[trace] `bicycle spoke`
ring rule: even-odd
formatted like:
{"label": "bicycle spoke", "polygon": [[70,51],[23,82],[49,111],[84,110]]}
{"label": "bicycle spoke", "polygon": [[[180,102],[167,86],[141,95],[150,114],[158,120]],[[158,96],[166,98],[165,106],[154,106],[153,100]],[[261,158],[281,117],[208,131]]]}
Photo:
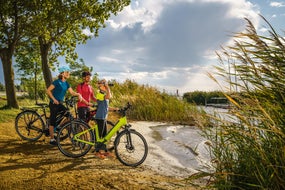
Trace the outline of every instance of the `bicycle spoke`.
{"label": "bicycle spoke", "polygon": [[42,120],[40,115],[33,111],[22,111],[16,118],[15,123],[15,127],[17,132],[22,139],[31,141],[35,141],[39,139],[42,135],[43,133],[44,125],[43,120]]}
{"label": "bicycle spoke", "polygon": [[126,130],[119,134],[115,142],[115,152],[118,159],[124,164],[130,166],[137,166],[143,163],[146,158],[148,151],[148,147],[146,142],[143,136],[139,133],[133,130],[129,131]]}
{"label": "bicycle spoke", "polygon": [[[66,134],[67,134],[68,138],[63,138],[57,137],[59,150],[65,155],[69,157],[73,157],[74,158],[82,156],[88,153],[90,150],[92,146],[88,144],[84,143],[87,142],[94,142],[94,135],[92,131],[88,131],[85,133],[77,137],[80,140],[76,140],[75,135],[85,130],[89,130],[89,126],[82,122],[78,121],[73,121],[66,124],[60,129],[59,133]],[[84,142],[79,141],[81,140],[84,141]]]}

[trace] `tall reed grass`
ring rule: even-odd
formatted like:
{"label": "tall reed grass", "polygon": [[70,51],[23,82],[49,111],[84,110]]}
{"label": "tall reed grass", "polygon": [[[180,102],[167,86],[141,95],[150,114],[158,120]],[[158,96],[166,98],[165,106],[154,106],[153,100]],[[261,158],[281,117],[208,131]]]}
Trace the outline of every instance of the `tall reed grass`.
{"label": "tall reed grass", "polygon": [[132,103],[132,111],[128,113],[130,118],[135,120],[154,121],[158,121],[179,123],[183,124],[194,125],[196,119],[195,115],[199,113],[196,106],[190,104],[182,100],[175,96],[160,92],[156,88],[146,85],[140,85],[135,82],[127,79],[124,83],[120,84],[115,84],[112,88],[113,96],[112,100],[111,105],[117,106],[121,106],[128,102]]}
{"label": "tall reed grass", "polygon": [[[233,105],[233,109],[230,110],[231,115],[236,118],[234,122],[223,120],[217,117],[209,116],[214,120],[212,127],[204,130],[205,134],[213,143],[211,151],[214,160],[215,172],[208,175],[212,176],[212,187],[220,189],[285,189],[285,80],[285,39],[275,31],[265,18],[261,16],[269,28],[267,37],[258,35],[255,28],[250,20],[246,19],[247,23],[247,27],[245,32],[238,33],[234,36],[235,40],[235,45],[224,48],[218,55],[220,60],[220,65],[216,67],[218,73],[228,85],[225,91],[225,95]],[[229,92],[228,89],[238,89],[239,93]],[[219,83],[212,73],[208,75]]]}

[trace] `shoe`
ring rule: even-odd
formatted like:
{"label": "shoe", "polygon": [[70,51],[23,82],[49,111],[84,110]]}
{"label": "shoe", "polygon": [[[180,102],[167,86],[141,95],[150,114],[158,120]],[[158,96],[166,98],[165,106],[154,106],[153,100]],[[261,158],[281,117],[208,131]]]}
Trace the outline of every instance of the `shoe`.
{"label": "shoe", "polygon": [[42,132],[44,133],[46,137],[50,136],[49,129],[46,129]]}
{"label": "shoe", "polygon": [[106,158],[104,154],[100,152],[96,152],[95,155],[95,157],[102,159],[105,159]]}
{"label": "shoe", "polygon": [[103,153],[104,156],[110,158],[115,158],[115,155],[113,153],[109,152],[107,152]]}
{"label": "shoe", "polygon": [[53,140],[50,140],[50,144],[54,146],[57,146],[57,142],[54,138]]}

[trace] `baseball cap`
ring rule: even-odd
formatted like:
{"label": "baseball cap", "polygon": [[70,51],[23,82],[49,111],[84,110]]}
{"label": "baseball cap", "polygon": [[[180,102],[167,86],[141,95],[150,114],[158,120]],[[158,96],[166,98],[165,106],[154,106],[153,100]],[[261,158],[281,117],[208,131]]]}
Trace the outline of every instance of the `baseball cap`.
{"label": "baseball cap", "polygon": [[84,71],[83,73],[82,71],[82,77],[85,77],[89,75],[90,77],[91,75],[92,74],[88,71]]}
{"label": "baseball cap", "polygon": [[65,71],[71,71],[70,67],[68,66],[63,66],[58,69],[59,73],[61,73]]}

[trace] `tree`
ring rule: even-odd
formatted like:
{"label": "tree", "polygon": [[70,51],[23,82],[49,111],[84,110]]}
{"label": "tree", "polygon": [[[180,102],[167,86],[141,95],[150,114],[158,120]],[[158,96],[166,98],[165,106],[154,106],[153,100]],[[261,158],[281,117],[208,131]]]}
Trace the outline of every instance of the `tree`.
{"label": "tree", "polygon": [[29,23],[27,19],[29,16],[28,12],[26,12],[26,1],[7,1],[1,0],[0,3],[0,57],[2,62],[3,68],[4,76],[6,91],[7,102],[7,106],[17,108],[19,107],[16,96],[14,84],[14,73],[12,65],[12,58],[14,54],[16,48],[19,43],[21,38],[25,35],[24,27],[28,27]]}
{"label": "tree", "polygon": [[98,36],[98,30],[103,27],[105,27],[105,22],[112,14],[116,14],[123,9],[123,7],[129,4],[131,0],[109,1],[111,0],[103,1],[93,0],[77,1],[69,0],[63,1],[43,0],[41,1],[33,1],[31,8],[33,15],[32,21],[34,28],[30,33],[32,36],[37,38],[37,42],[34,42],[35,47],[39,46],[41,58],[41,63],[44,79],[47,87],[51,84],[52,80],[51,72],[50,68],[54,69],[55,67],[54,63],[58,64],[57,59],[60,56],[64,56],[67,63],[73,65],[77,63],[76,61],[78,57],[77,53],[75,51],[77,44],[85,43],[89,39],[93,37],[86,34],[85,31],[87,29],[96,36]]}
{"label": "tree", "polygon": [[[1,59],[3,66],[6,90],[8,106],[18,108],[14,85],[14,72],[12,66],[12,58],[15,52],[16,48],[21,48],[26,47],[35,50],[39,47],[41,60],[41,65],[46,86],[50,85],[52,81],[51,70],[49,69],[54,69],[54,65],[57,61],[58,56],[65,56],[67,62],[73,64],[78,57],[75,51],[76,45],[80,43],[84,43],[93,36],[85,35],[84,30],[87,29],[97,37],[99,28],[104,27],[104,23],[112,14],[116,14],[129,4],[131,0],[120,0],[116,1],[108,0],[101,1],[97,0],[73,1],[74,0],[57,1],[49,0],[29,1],[5,0],[0,0],[0,39],[1,43],[0,52]],[[33,62],[27,63],[25,60],[22,64],[36,64]],[[26,46],[26,42],[32,44],[32,46]],[[29,50],[26,54],[32,54]]]}

